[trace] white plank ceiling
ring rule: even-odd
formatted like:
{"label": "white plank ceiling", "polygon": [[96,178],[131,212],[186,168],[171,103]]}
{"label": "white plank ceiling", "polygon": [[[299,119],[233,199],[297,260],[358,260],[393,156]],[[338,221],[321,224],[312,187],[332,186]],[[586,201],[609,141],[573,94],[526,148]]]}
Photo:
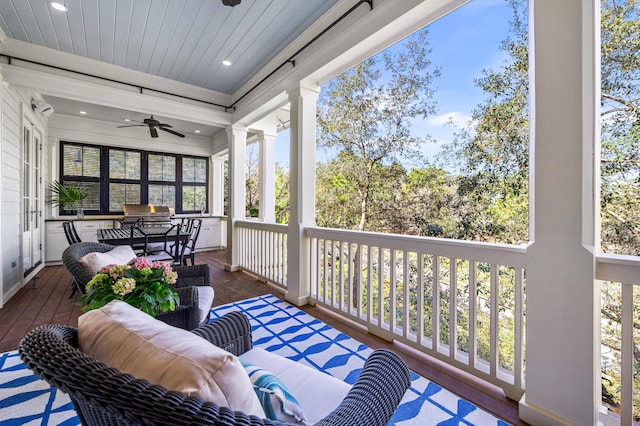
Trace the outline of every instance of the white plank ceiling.
{"label": "white plank ceiling", "polygon": [[[237,90],[281,50],[339,0],[242,0],[240,5],[233,7],[225,6],[218,0],[63,0],[68,9],[66,13],[52,9],[47,0],[0,0],[0,26],[8,37],[162,77],[229,94]],[[221,64],[224,58],[233,61],[229,68]]]}

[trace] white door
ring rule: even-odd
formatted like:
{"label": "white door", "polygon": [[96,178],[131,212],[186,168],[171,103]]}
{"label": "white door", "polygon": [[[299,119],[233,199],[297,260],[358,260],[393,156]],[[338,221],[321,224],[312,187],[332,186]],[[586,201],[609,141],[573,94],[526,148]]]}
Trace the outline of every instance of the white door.
{"label": "white door", "polygon": [[24,275],[26,276],[37,266],[42,262],[41,232],[42,194],[42,178],[41,174],[42,158],[42,133],[34,123],[27,116],[23,115],[22,183],[22,254]]}

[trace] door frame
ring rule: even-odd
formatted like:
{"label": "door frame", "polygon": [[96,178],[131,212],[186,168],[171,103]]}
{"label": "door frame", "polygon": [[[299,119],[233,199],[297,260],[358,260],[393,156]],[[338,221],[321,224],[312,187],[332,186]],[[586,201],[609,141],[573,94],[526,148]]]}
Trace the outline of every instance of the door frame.
{"label": "door frame", "polygon": [[[20,172],[21,180],[24,179],[24,129],[27,124],[31,126],[31,137],[30,144],[35,145],[33,141],[36,134],[40,136],[39,146],[33,146],[29,151],[32,159],[36,157],[38,161],[39,177],[38,182],[32,182],[31,187],[31,198],[33,211],[31,213],[31,223],[37,225],[31,227],[31,232],[38,232],[37,238],[34,238],[35,234],[31,234],[30,243],[31,252],[30,256],[32,260],[31,265],[27,266],[24,264],[25,252],[24,237],[25,223],[24,200],[24,184],[21,182],[20,191],[20,231],[21,235],[20,248],[21,255],[20,259],[21,273],[23,280],[22,287],[28,282],[44,267],[43,251],[44,231],[44,217],[43,213],[44,209],[44,178],[43,174],[44,160],[43,158],[45,133],[41,124],[26,102],[22,102],[20,134],[21,141]],[[34,259],[34,254],[39,252],[39,259]],[[33,245],[34,240],[40,246],[36,248]],[[36,199],[36,203],[32,204],[35,197]],[[36,198],[36,193],[40,195]]]}

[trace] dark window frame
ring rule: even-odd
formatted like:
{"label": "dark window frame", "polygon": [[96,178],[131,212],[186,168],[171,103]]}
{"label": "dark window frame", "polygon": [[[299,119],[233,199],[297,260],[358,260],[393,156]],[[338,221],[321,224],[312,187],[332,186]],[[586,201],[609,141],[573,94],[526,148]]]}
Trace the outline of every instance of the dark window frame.
{"label": "dark window frame", "polygon": [[[65,141],[60,141],[59,148],[59,181],[63,184],[77,182],[100,182],[100,209],[84,209],[85,215],[112,215],[123,214],[123,211],[109,211],[109,183],[140,183],[140,204],[148,204],[149,185],[170,185],[175,184],[175,214],[187,214],[200,213],[200,209],[192,210],[184,210],[182,204],[182,196],[183,186],[192,187],[193,182],[183,183],[182,174],[182,158],[194,158],[204,160],[206,165],[206,182],[198,185],[206,187],[206,211],[209,211],[210,169],[209,158],[204,156],[190,155],[145,150],[105,145],[98,145],[79,142]],[[64,146],[90,147],[100,149],[100,177],[76,176],[64,175]],[[141,154],[141,176],[140,180],[109,178],[109,150],[116,150],[137,152]],[[166,181],[148,180],[148,158],[150,154],[175,157],[176,163],[176,178],[175,183]],[[75,215],[75,211],[68,211],[60,208],[59,216]]]}

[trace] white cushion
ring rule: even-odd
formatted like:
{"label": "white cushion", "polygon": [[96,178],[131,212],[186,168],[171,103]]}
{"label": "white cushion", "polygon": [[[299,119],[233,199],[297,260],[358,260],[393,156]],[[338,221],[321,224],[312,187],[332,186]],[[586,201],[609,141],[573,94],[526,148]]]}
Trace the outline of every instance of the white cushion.
{"label": "white cushion", "polygon": [[206,319],[210,312],[213,303],[214,297],[214,289],[210,286],[196,286],[198,297],[198,306],[200,314],[199,323],[200,325]]}
{"label": "white cushion", "polygon": [[267,370],[277,377],[295,397],[304,411],[308,424],[315,424],[339,406],[352,386],[330,375],[257,347],[255,347],[240,356],[242,360]]}
{"label": "white cushion", "polygon": [[103,267],[111,264],[120,265],[128,263],[132,259],[137,256],[131,247],[127,245],[120,246],[117,246],[113,249],[104,253],[96,252],[89,253],[78,260],[82,264],[94,275]]}
{"label": "white cushion", "polygon": [[215,346],[197,335],[164,323],[122,301],[113,301],[99,309],[90,311],[80,316],[78,322],[78,340],[81,351],[112,367],[159,385],[227,407],[263,418],[265,414],[258,400],[246,371],[234,355]]}

